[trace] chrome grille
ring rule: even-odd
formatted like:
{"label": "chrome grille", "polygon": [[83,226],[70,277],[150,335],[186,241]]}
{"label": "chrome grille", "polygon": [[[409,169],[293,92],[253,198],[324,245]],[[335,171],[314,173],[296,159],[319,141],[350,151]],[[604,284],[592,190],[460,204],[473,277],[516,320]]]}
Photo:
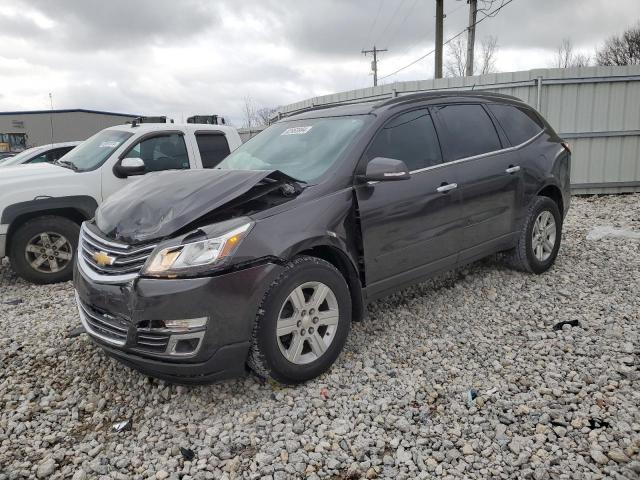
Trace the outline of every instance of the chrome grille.
{"label": "chrome grille", "polygon": [[[88,268],[101,275],[110,276],[133,275],[137,274],[146,262],[156,245],[151,244],[135,247],[105,239],[93,232],[84,224],[81,231],[79,249],[83,260]],[[111,264],[100,264],[95,258],[95,254],[102,254],[110,257]]]}
{"label": "chrome grille", "polygon": [[124,345],[126,342],[129,328],[129,324],[124,320],[99,310],[84,303],[77,298],[77,303],[80,310],[81,317],[86,323],[85,327],[89,327],[90,333],[106,341],[120,345]]}

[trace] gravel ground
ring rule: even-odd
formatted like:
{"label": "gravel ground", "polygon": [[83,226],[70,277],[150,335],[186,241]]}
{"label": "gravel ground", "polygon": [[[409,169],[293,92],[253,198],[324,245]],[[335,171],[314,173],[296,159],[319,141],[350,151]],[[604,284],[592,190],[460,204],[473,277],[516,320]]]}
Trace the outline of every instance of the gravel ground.
{"label": "gravel ground", "polygon": [[[294,389],[263,382],[253,376],[211,386],[190,388],[170,385],[143,376],[106,357],[85,335],[67,339],[66,335],[78,323],[70,284],[36,288],[15,278],[5,263],[0,271],[0,479],[28,478],[196,478],[433,478],[640,478],[640,327],[640,241],[629,238],[585,239],[593,225],[640,229],[640,195],[574,198],[556,267],[542,276],[533,276],[511,271],[493,258],[414,287],[369,306],[369,320],[354,326],[345,351],[329,374]],[[131,430],[113,432],[113,422],[132,419]],[[553,326],[562,321],[580,322],[556,331]],[[470,389],[477,391],[477,399],[468,399]]]}

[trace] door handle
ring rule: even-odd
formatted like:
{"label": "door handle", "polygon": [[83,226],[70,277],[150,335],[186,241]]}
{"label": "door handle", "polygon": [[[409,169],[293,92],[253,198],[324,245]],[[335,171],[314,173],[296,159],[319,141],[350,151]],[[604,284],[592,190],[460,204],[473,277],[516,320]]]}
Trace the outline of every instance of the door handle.
{"label": "door handle", "polygon": [[435,190],[440,193],[445,193],[452,190],[456,189],[458,185],[455,183],[451,183],[449,184],[444,184],[440,186]]}
{"label": "door handle", "polygon": [[517,173],[520,169],[522,167],[518,166],[511,166],[504,171],[509,174]]}

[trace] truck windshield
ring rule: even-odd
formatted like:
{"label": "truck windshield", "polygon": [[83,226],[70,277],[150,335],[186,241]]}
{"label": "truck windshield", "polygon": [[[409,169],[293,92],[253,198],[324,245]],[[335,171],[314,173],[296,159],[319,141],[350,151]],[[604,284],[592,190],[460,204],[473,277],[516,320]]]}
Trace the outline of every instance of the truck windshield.
{"label": "truck windshield", "polygon": [[72,163],[78,171],[87,171],[92,170],[98,167],[119,147],[129,138],[133,135],[133,133],[124,131],[114,130],[104,130],[91,137],[63,156],[61,160]]}
{"label": "truck windshield", "polygon": [[291,121],[274,124],[226,157],[217,168],[233,170],[278,170],[298,180],[309,182],[323,175],[335,162],[350,143],[366,121],[364,116],[350,116],[348,117],[332,117]]}

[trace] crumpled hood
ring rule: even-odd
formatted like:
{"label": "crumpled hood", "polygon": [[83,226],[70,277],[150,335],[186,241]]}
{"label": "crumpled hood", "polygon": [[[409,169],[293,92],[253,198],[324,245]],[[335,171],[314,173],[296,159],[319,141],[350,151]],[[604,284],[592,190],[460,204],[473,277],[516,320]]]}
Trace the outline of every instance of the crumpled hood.
{"label": "crumpled hood", "polygon": [[46,163],[31,164],[10,166],[0,168],[0,190],[23,183],[30,184],[41,181],[51,182],[57,179],[76,174],[70,169]]}
{"label": "crumpled hood", "polygon": [[296,182],[292,179],[279,171],[227,170],[198,170],[184,171],[168,171],[146,176],[115,193],[104,202],[96,212],[95,218],[96,226],[110,238],[130,244],[142,243],[168,236],[222,206],[238,198],[269,177],[273,180]]}

